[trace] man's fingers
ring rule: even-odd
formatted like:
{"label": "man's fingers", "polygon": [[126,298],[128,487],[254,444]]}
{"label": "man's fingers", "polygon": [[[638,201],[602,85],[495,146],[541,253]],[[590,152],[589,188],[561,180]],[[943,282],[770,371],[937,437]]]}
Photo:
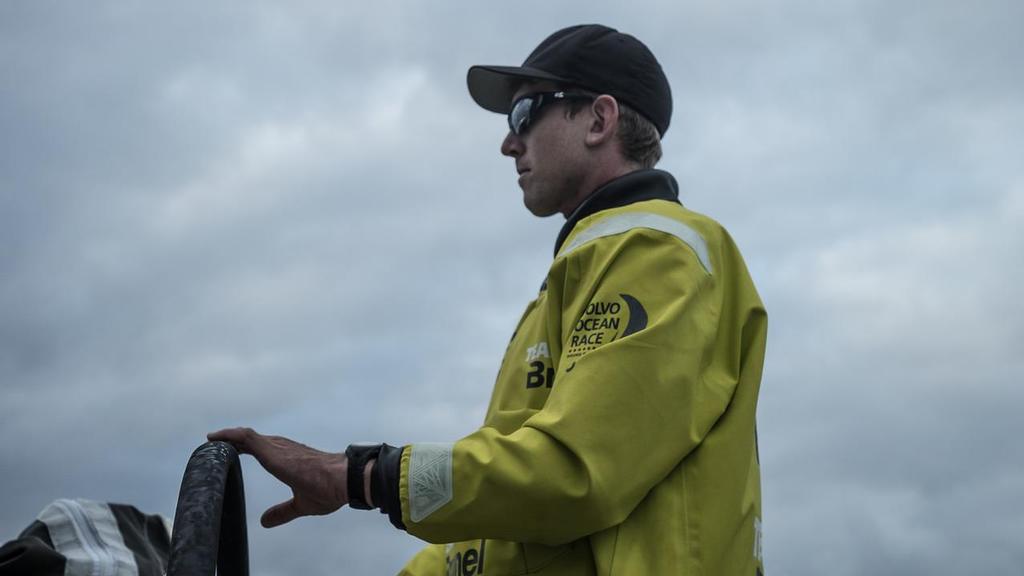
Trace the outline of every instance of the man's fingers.
{"label": "man's fingers", "polygon": [[247,427],[240,427],[221,430],[207,434],[207,439],[226,441],[232,444],[240,454],[248,454],[254,456],[261,465],[269,472],[284,483],[292,485],[297,471],[292,463],[297,448],[311,450],[309,448],[283,437],[262,435]]}
{"label": "man's fingers", "polygon": [[293,520],[302,515],[296,510],[294,498],[284,502],[280,503],[266,510],[261,517],[261,523],[264,528],[272,528],[284,524]]}
{"label": "man's fingers", "polygon": [[252,454],[252,441],[259,436],[255,431],[250,428],[240,427],[224,429],[207,434],[207,439],[211,441],[225,441],[230,443],[241,453]]}

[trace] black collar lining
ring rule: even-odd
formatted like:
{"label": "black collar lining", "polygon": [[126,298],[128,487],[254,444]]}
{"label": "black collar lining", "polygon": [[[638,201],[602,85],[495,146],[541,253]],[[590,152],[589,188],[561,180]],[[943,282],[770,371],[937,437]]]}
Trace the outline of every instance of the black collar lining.
{"label": "black collar lining", "polygon": [[645,169],[632,172],[612,180],[598,188],[577,207],[568,217],[557,238],[554,252],[556,256],[570,233],[580,220],[601,211],[624,206],[638,202],[658,199],[680,203],[678,197],[678,185],[674,177],[667,172],[655,169]]}

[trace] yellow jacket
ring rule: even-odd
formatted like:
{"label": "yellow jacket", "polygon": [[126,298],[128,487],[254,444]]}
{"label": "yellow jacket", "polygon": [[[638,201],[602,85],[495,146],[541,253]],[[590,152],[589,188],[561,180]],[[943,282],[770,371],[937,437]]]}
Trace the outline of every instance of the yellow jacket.
{"label": "yellow jacket", "polygon": [[721,225],[678,204],[674,179],[664,171],[644,170],[613,181],[586,201],[589,216],[570,218],[539,296],[527,306],[506,352],[482,428],[450,445],[412,444],[401,453],[399,492],[402,520],[408,532],[434,544],[411,559],[402,575],[669,575],[757,575],[763,571],[760,549],[761,502],[755,415],[766,337],[766,313],[736,246]]}

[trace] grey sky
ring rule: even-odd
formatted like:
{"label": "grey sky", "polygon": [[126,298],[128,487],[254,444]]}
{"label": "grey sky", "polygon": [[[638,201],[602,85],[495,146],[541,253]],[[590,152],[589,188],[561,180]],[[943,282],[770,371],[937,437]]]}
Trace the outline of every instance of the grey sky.
{"label": "grey sky", "polygon": [[[674,89],[675,111],[661,166],[678,177],[684,203],[721,221],[738,241],[770,312],[769,351],[759,410],[767,570],[775,574],[1009,574],[1024,564],[1024,465],[1021,375],[1024,307],[1019,296],[1024,217],[1024,81],[1020,2],[645,2],[597,7],[583,2],[321,2],[151,5],[110,2],[7,2],[0,5],[0,497],[0,540],[12,538],[50,499],[76,496],[129,503],[171,516],[184,462],[208,430],[241,423],[333,450],[359,440],[406,442],[458,439],[479,425],[506,340],[547,269],[561,218],[535,220],[522,207],[512,163],[498,154],[505,119],[476,108],[464,88],[468,65],[518,63],[548,32],[578,22],[602,22],[638,36],[659,56]],[[393,574],[420,545],[377,515],[348,511],[267,531],[254,522],[262,510],[288,494],[249,460],[245,469],[254,574]]]}

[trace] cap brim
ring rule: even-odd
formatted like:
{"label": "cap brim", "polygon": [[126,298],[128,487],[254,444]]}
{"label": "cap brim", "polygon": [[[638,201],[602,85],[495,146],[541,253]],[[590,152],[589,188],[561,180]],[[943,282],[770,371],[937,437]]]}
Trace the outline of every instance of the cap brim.
{"label": "cap brim", "polygon": [[525,80],[568,82],[563,78],[531,67],[487,66],[476,65],[471,67],[467,74],[467,83],[470,94],[476,103],[483,108],[496,113],[507,114],[511,107],[511,99],[520,84]]}

